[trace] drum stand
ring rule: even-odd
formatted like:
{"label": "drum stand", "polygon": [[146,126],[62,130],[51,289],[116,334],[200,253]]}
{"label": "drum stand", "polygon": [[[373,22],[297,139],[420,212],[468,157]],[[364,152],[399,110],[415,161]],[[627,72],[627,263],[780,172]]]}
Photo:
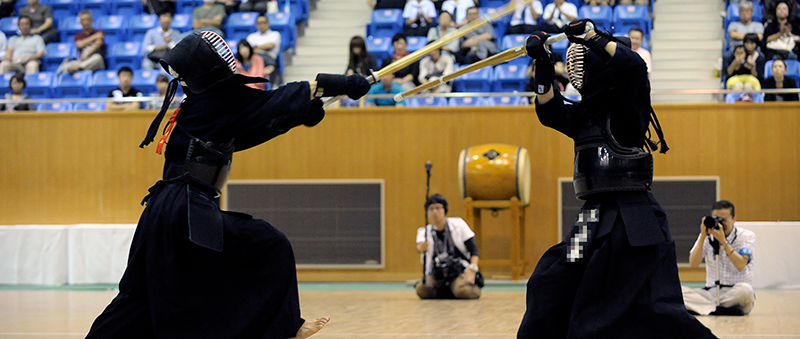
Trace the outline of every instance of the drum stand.
{"label": "drum stand", "polygon": [[511,259],[480,259],[480,267],[493,266],[502,266],[511,268],[511,280],[518,280],[523,275],[525,267],[524,253],[525,233],[525,208],[517,197],[513,197],[508,200],[474,200],[470,197],[465,198],[466,214],[466,223],[474,228],[476,244],[481,251],[482,238],[481,221],[481,210],[492,210],[492,212],[503,209],[510,209],[511,215],[511,234],[510,238],[511,246]]}

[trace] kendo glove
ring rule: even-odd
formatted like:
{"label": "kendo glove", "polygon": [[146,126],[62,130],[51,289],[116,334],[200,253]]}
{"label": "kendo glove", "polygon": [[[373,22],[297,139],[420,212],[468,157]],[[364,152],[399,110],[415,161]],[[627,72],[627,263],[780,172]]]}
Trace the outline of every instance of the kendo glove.
{"label": "kendo glove", "polygon": [[346,95],[351,99],[356,100],[367,94],[370,88],[370,85],[366,78],[357,74],[347,76],[343,75],[319,73],[315,80],[317,82],[316,86],[315,97]]}
{"label": "kendo glove", "polygon": [[589,19],[576,19],[565,26],[563,31],[568,37],[571,42],[586,45],[586,36],[589,31],[595,30],[595,25],[593,21]]}
{"label": "kendo glove", "polygon": [[311,106],[309,109],[309,113],[303,119],[303,125],[308,127],[312,127],[318,124],[325,117],[325,113],[322,100],[317,98],[311,101]]}
{"label": "kendo glove", "polygon": [[550,59],[550,52],[549,48],[546,44],[547,39],[551,36],[547,33],[542,31],[536,31],[526,38],[525,43],[525,54],[534,59]]}
{"label": "kendo glove", "polygon": [[554,82],[554,65],[552,61],[548,58],[543,59],[539,58],[534,60],[535,64],[535,71],[533,85],[534,83],[534,92],[541,95],[547,93],[551,88]]}

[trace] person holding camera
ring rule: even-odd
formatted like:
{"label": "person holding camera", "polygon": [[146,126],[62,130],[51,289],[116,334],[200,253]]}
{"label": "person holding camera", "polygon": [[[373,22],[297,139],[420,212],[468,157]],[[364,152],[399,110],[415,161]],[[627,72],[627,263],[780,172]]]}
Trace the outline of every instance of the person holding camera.
{"label": "person holding camera", "polygon": [[416,292],[421,299],[449,298],[466,299],[476,299],[480,297],[483,284],[483,277],[478,268],[479,254],[474,238],[474,233],[463,219],[458,217],[446,217],[448,210],[447,200],[441,194],[434,194],[427,199],[425,206],[430,224],[418,229],[417,233],[416,248],[419,253],[425,253],[425,277],[416,284]]}
{"label": "person holding camera", "polygon": [[[697,269],[704,258],[706,263],[706,287],[694,289],[683,286],[683,296],[686,307],[691,312],[703,315],[748,315],[754,306],[755,295],[752,287],[753,275],[753,254],[756,244],[756,236],[754,232],[740,227],[735,227],[735,207],[730,201],[723,200],[713,203],[711,216],[704,217],[698,238],[690,252],[690,266]],[[719,294],[714,290],[719,280]]]}

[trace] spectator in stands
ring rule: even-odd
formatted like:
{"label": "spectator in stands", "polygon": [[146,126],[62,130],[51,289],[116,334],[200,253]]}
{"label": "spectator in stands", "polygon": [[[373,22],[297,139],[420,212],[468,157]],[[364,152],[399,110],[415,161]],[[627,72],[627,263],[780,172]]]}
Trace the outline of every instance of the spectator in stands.
{"label": "spectator in stands", "polygon": [[[393,81],[400,86],[402,90],[406,91],[412,89],[418,85],[417,79],[419,74],[419,61],[415,61],[408,66],[394,73]],[[397,33],[392,37],[392,42],[394,49],[394,55],[383,60],[382,65],[384,68],[388,65],[396,61],[409,54],[407,50],[407,43],[405,35],[401,33]]]}
{"label": "spectator in stands", "polygon": [[765,58],[757,49],[758,43],[758,36],[754,33],[748,33],[744,39],[744,45],[735,47],[733,54],[725,60],[726,70],[726,74],[730,77],[741,75],[753,75],[759,82],[763,81],[763,77]]}
{"label": "spectator in stands", "polygon": [[[729,200],[716,201],[712,206],[712,215],[720,219],[715,228],[706,227],[705,223],[710,217],[704,217],[700,224],[700,231],[696,241],[690,252],[690,267],[697,268],[705,260],[706,280],[705,287],[695,289],[687,287],[682,287],[683,297],[687,310],[696,314],[705,315],[744,315],[750,313],[754,305],[755,295],[753,288],[753,256],[756,249],[756,234],[750,230],[735,226],[735,207]],[[718,282],[721,286],[718,296],[715,290]],[[718,246],[718,257],[714,249],[715,245]]]}
{"label": "spectator in stands", "polygon": [[92,14],[89,10],[84,10],[79,13],[79,20],[83,30],[74,36],[75,44],[79,51],[79,57],[75,60],[62,63],[58,68],[57,73],[66,72],[70,74],[84,70],[93,71],[105,69],[105,59],[106,47],[104,37],[104,32],[93,28],[93,19]]}
{"label": "spectator in stands", "polygon": [[239,6],[239,0],[215,0],[216,3],[224,6],[226,15],[229,15],[236,10]]}
{"label": "spectator in stands", "polygon": [[[461,64],[470,64],[485,59],[498,51],[494,36],[494,32],[491,25],[486,24],[481,26],[475,30],[463,36],[461,42],[459,51],[456,56],[456,60]],[[467,19],[469,23],[479,19],[479,11],[475,6],[467,10]]]}
{"label": "spectator in stands", "polygon": [[584,0],[585,5],[598,6],[612,6],[616,3],[615,2],[614,0]]}
{"label": "spectator in stands", "polygon": [[383,9],[398,9],[403,10],[407,0],[367,0],[367,4],[374,10]]}
{"label": "spectator in stands", "polygon": [[629,29],[628,35],[631,41],[631,50],[639,54],[641,58],[646,62],[648,74],[652,71],[652,64],[651,55],[649,51],[642,46],[644,38],[644,34],[643,30],[637,27]]}
{"label": "spectator in stands", "polygon": [[[438,40],[447,35],[457,30],[453,22],[451,13],[446,11],[441,11],[439,15],[438,26],[429,28],[427,39],[429,41],[433,41]],[[454,39],[442,46],[442,50],[454,55],[460,50],[460,44],[458,39]]]}
{"label": "spectator in stands", "polygon": [[564,0],[554,0],[554,2],[547,5],[544,9],[543,19],[545,22],[543,30],[550,33],[557,33],[562,31],[562,27],[578,17],[578,12],[577,7],[573,4]]}
{"label": "spectator in stands", "polygon": [[17,0],[3,0],[1,1],[0,2],[0,18],[7,17],[15,16],[15,5]]}
{"label": "spectator in stands", "polygon": [[[404,91],[402,87],[394,81],[394,74],[388,74],[380,79],[379,83],[372,85],[367,95],[390,94],[394,94],[403,93]],[[385,106],[395,106],[402,107],[406,105],[405,99],[396,103],[393,98],[382,98],[378,99],[374,98],[368,98],[366,101],[366,107]]]}
{"label": "spectator in stands", "polygon": [[[156,79],[156,84],[157,92],[151,93],[150,96],[156,98],[146,104],[146,109],[155,110],[160,110],[163,104],[164,97],[165,97],[167,92],[168,86],[170,80],[168,76],[161,74]],[[176,100],[171,101],[168,109],[176,109],[180,106],[181,100]]]}
{"label": "spectator in stands", "polygon": [[[26,82],[22,73],[18,73],[10,78],[9,86],[12,91],[7,93],[3,96],[3,100],[21,100],[32,99],[29,95],[23,92],[26,86]],[[33,110],[33,104],[27,103],[10,103],[8,104],[0,104],[0,112],[28,111]]]}
{"label": "spectator in stands", "polygon": [[143,7],[145,13],[152,14],[160,15],[165,12],[176,13],[176,0],[141,0]]}
{"label": "spectator in stands", "polygon": [[268,11],[268,4],[270,0],[243,0],[239,5],[239,12],[257,12],[263,15]]}
{"label": "spectator in stands", "polygon": [[[236,73],[247,76],[260,77],[265,77],[265,71],[264,62],[259,55],[255,54],[251,45],[245,40],[239,40],[237,48],[238,52],[236,56]],[[245,85],[252,88],[264,90],[265,88],[265,83],[250,83]]]}
{"label": "spectator in stands", "polygon": [[37,0],[29,0],[27,6],[21,8],[19,12],[19,17],[29,17],[31,20],[31,34],[36,34],[41,36],[45,44],[53,42],[60,42],[60,37],[55,25],[51,9],[48,5],[42,4]]}
{"label": "spectator in stands", "polygon": [[467,16],[467,12],[469,8],[476,7],[477,5],[474,0],[447,0],[442,4],[441,11],[445,11],[449,12],[452,16],[453,22],[456,27],[462,26],[468,22]]}
{"label": "spectator in stands", "polygon": [[797,59],[798,47],[800,40],[800,20],[796,17],[790,17],[788,4],[784,1],[782,1],[776,5],[775,14],[775,19],[767,22],[764,31],[764,52],[767,58],[771,60],[776,58],[787,59]]}
{"label": "spectator in stands", "polygon": [[423,36],[427,35],[429,28],[432,26],[434,19],[437,15],[434,5],[430,0],[409,0],[406,4],[403,11],[404,25],[404,33],[408,36]]}
{"label": "spectator in stands", "polygon": [[731,22],[728,27],[727,31],[730,38],[730,44],[729,51],[732,51],[734,47],[742,45],[745,34],[750,33],[754,33],[758,35],[759,40],[763,40],[764,27],[761,22],[755,22],[752,20],[753,14],[753,3],[749,1],[741,1],[738,6],[739,10],[740,21]]}
{"label": "spectator in stands", "polygon": [[181,40],[181,33],[171,28],[174,13],[168,12],[164,12],[159,15],[159,26],[151,28],[145,34],[142,44],[142,54],[145,56],[142,61],[142,69],[147,70],[152,70],[156,68],[157,62]]}
{"label": "spectator in stands", "polygon": [[541,1],[537,0],[532,1],[530,5],[525,6],[523,0],[515,0],[516,5],[514,14],[512,16],[505,34],[530,34],[537,30],[539,30],[538,21],[543,12],[543,7]]}
{"label": "spectator in stands", "polygon": [[213,0],[203,0],[203,4],[201,6],[194,8],[192,15],[193,25],[193,29],[197,31],[212,31],[224,38],[224,33],[221,27],[226,16],[225,8],[222,4],[218,4]]}
{"label": "spectator in stands", "polygon": [[796,0],[762,0],[763,6],[763,15],[762,22],[766,23],[771,20],[775,21],[776,17],[775,14],[777,5],[782,2],[786,2],[789,12],[789,17],[794,17],[798,16],[798,4]]}
{"label": "spectator in stands", "polygon": [[[281,51],[281,36],[279,32],[271,30],[269,21],[267,15],[259,15],[256,20],[256,25],[257,31],[252,33],[247,36],[246,40],[253,48],[254,53],[262,59],[264,63],[264,77],[271,77],[278,65],[278,56]],[[274,83],[276,81],[270,80]]]}
{"label": "spectator in stands", "polygon": [[7,46],[7,38],[5,34],[1,30],[0,32],[0,60],[3,60],[5,57]]}
{"label": "spectator in stands", "polygon": [[726,83],[726,88],[730,89],[737,92],[746,91],[755,91],[761,88],[759,80],[756,76],[757,72],[754,68],[754,63],[749,62],[744,46],[738,46],[734,49],[733,60],[729,63],[731,64],[725,68],[728,76]]}
{"label": "spectator in stands", "polygon": [[648,6],[650,0],[619,0],[618,4],[623,5],[643,5]]}
{"label": "spectator in stands", "polygon": [[[143,96],[142,92],[131,86],[133,75],[133,71],[130,67],[124,66],[118,70],[118,77],[120,84],[118,88],[111,91],[108,96],[110,98],[120,99],[128,97],[141,97]],[[138,110],[143,104],[139,102],[108,101],[106,107],[108,111],[119,111]]]}
{"label": "spectator in stands", "polygon": [[45,44],[40,35],[31,35],[31,21],[29,17],[21,17],[18,21],[18,26],[20,34],[9,39],[7,48],[5,58],[0,64],[0,72],[4,73],[11,72],[23,72],[30,74],[39,72],[40,64],[42,58],[45,54]]}
{"label": "spectator in stands", "polygon": [[[423,84],[433,81],[438,78],[442,78],[447,75],[453,73],[454,69],[454,61],[453,57],[446,53],[442,53],[442,49],[437,49],[432,51],[420,61],[419,82]],[[434,93],[451,93],[451,86],[449,83],[445,83],[430,89],[429,92]],[[434,42],[429,42],[430,44]]]}
{"label": "spectator in stands", "polygon": [[371,71],[377,71],[378,69],[376,58],[367,51],[365,40],[360,36],[355,36],[350,40],[349,53],[349,60],[345,75],[359,74],[365,76],[371,75]]}
{"label": "spectator in stands", "polygon": [[[793,89],[798,88],[797,84],[794,78],[786,76],[787,67],[785,61],[781,59],[776,59],[771,66],[773,76],[765,79],[763,89]],[[771,93],[769,94],[765,94],[764,101],[799,101],[798,93],[785,93],[775,94]]]}

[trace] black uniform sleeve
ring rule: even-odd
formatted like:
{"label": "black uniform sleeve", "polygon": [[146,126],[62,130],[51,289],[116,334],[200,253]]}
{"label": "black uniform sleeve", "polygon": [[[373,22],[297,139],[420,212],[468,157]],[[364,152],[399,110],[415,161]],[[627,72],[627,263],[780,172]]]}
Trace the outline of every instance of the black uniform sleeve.
{"label": "black uniform sleeve", "polygon": [[239,118],[236,123],[236,151],[244,150],[258,145],[287,132],[291,128],[301,125],[313,114],[322,112],[321,102],[317,100],[311,101],[310,87],[308,82],[293,82],[270,91],[247,90],[248,97],[240,100],[250,100],[249,104],[245,105],[239,113]]}
{"label": "black uniform sleeve", "polygon": [[465,241],[465,245],[471,256],[478,256],[479,258],[479,252],[478,248],[474,239],[474,237],[473,237]]}
{"label": "black uniform sleeve", "polygon": [[565,105],[563,98],[558,90],[553,89],[554,97],[544,104],[540,104],[537,97],[535,101],[536,112],[540,122],[545,126],[555,129],[571,138],[575,136],[580,126],[577,122],[577,111],[575,105]]}

